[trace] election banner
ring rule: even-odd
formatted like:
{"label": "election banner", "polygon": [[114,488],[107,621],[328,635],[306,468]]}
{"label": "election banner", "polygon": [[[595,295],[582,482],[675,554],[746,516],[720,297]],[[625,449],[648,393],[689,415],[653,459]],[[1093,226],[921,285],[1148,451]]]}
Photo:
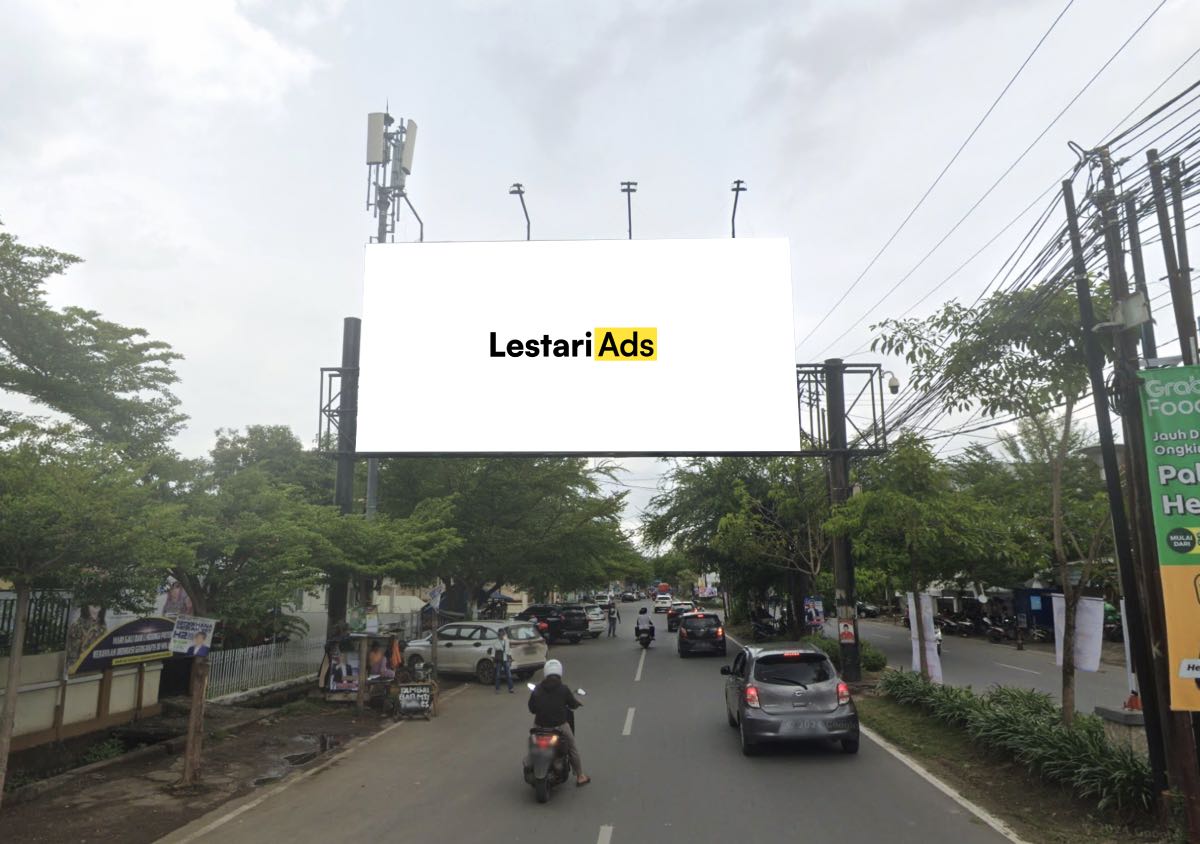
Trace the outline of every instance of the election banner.
{"label": "election banner", "polygon": [[174,620],[161,617],[148,617],[134,620],[115,627],[83,649],[74,662],[68,664],[67,672],[70,677],[77,674],[102,671],[112,668],[165,659],[171,657],[170,646]]}
{"label": "election banner", "polygon": [[207,656],[212,643],[214,629],[219,620],[181,615],[176,618],[170,642],[170,651],[174,654],[193,657],[198,656]]}
{"label": "election banner", "polygon": [[[940,656],[937,649],[936,630],[933,619],[933,598],[927,594],[920,594],[922,615],[921,616],[925,636],[925,656],[930,681],[942,685],[943,677]],[[912,671],[920,672],[920,656],[919,633],[917,625],[917,617],[913,593],[907,592],[907,597],[910,625],[910,632],[912,651]]]}
{"label": "election banner", "polygon": [[[1079,671],[1095,672],[1099,670],[1102,649],[1104,618],[1104,602],[1102,598],[1092,597],[1080,597],[1076,610],[1074,648],[1074,666]],[[1063,645],[1066,624],[1066,614],[1065,595],[1056,593],[1051,596],[1055,630],[1056,665],[1062,666],[1064,650]]]}
{"label": "election banner", "polygon": [[1140,394],[1144,423],[1149,490],[1166,618],[1167,656],[1170,673],[1170,707],[1174,710],[1200,711],[1200,492],[1196,489],[1200,481],[1200,366],[1184,366],[1142,372]]}

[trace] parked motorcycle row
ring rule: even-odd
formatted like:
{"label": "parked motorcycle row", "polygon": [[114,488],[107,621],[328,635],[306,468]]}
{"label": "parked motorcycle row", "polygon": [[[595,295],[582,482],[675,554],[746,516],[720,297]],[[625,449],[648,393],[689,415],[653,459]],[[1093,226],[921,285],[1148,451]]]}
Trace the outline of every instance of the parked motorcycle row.
{"label": "parked motorcycle row", "polygon": [[[994,643],[1016,640],[1018,627],[1016,618],[1012,616],[993,618],[982,616],[969,616],[960,613],[951,615],[940,614],[934,617],[934,624],[943,636],[982,636]],[[1034,624],[1021,630],[1023,640],[1029,642],[1049,641],[1053,639],[1053,630]],[[906,614],[903,620],[906,627],[910,627],[910,619]]]}

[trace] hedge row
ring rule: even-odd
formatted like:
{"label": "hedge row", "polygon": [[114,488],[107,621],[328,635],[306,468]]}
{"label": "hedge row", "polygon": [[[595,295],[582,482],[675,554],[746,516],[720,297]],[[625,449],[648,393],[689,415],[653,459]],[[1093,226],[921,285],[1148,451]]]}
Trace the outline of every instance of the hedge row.
{"label": "hedge row", "polygon": [[[887,657],[883,652],[873,646],[868,641],[859,641],[860,663],[863,670],[875,672],[883,670],[887,664]],[[801,641],[812,645],[824,651],[839,671],[841,670],[841,652],[839,643],[836,639],[819,636],[808,636]]]}
{"label": "hedge row", "polygon": [[932,684],[914,672],[888,671],[882,677],[878,688],[897,702],[921,707],[942,723],[964,729],[980,746],[1016,759],[1042,778],[1070,787],[1079,797],[1096,800],[1100,808],[1151,810],[1153,798],[1150,768],[1144,759],[1129,748],[1117,746],[1108,741],[1100,718],[1078,713],[1069,729],[1061,723],[1059,708],[1048,695],[1031,690],[997,687],[980,696],[968,688]]}

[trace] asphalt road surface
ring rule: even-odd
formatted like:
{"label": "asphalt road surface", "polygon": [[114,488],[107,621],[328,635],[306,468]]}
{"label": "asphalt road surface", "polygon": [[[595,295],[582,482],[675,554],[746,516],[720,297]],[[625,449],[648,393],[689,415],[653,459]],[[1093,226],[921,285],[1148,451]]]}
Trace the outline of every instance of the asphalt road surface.
{"label": "asphalt road surface", "polygon": [[[1061,699],[1061,673],[1054,661],[1054,651],[1029,648],[1019,652],[1012,643],[992,643],[982,637],[946,636],[943,642],[942,664],[944,682],[983,691],[994,684],[1035,689],[1051,694],[1056,701]],[[1090,713],[1098,705],[1119,709],[1128,695],[1124,667],[1101,662],[1099,672],[1076,671],[1076,710]],[[882,650],[888,656],[889,666],[911,668],[910,629],[892,622],[860,619],[860,636]],[[827,635],[835,635],[831,626]]]}
{"label": "asphalt road surface", "polygon": [[577,730],[584,766],[594,782],[579,790],[572,782],[553,791],[549,804],[538,805],[520,770],[531,719],[524,687],[511,695],[473,684],[446,704],[443,714],[429,722],[405,722],[317,774],[230,805],[174,833],[163,841],[233,844],[280,840],[291,844],[388,841],[537,842],[603,844],[741,841],[775,835],[775,840],[920,842],[1002,842],[1004,838],[864,736],[858,756],[847,756],[831,745],[773,749],[752,758],[744,758],[723,713],[721,658],[678,658],[663,615],[656,616],[660,638],[648,652],[636,646],[631,633],[637,605],[623,604],[620,637],[553,647],[551,655],[564,661],[566,682],[587,691],[584,708],[577,713]]}

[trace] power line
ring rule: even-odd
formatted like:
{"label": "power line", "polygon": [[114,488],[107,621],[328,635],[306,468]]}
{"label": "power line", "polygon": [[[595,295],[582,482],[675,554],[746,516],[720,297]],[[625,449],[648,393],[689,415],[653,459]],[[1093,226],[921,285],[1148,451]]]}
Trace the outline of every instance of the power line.
{"label": "power line", "polygon": [[[868,317],[918,270],[963,224],[1057,123],[1125,49],[1165,4],[1168,0],[1162,0],[1121,45],[1092,76],[1087,82],[1055,116],[1049,123],[947,232],[926,252],[923,257],[860,317],[822,349],[815,357],[819,357],[835,345]],[[823,319],[822,324],[845,298],[849,290]],[[812,336],[811,331],[805,340]]]}
{"label": "power line", "polygon": [[854,281],[831,308],[797,345],[802,345],[816,332],[857,286],[910,221],[980,129],[1012,86],[1065,14],[1073,4],[1074,0],[1069,0],[1058,14],[1030,52],[947,163],[887,240],[879,249]]}

